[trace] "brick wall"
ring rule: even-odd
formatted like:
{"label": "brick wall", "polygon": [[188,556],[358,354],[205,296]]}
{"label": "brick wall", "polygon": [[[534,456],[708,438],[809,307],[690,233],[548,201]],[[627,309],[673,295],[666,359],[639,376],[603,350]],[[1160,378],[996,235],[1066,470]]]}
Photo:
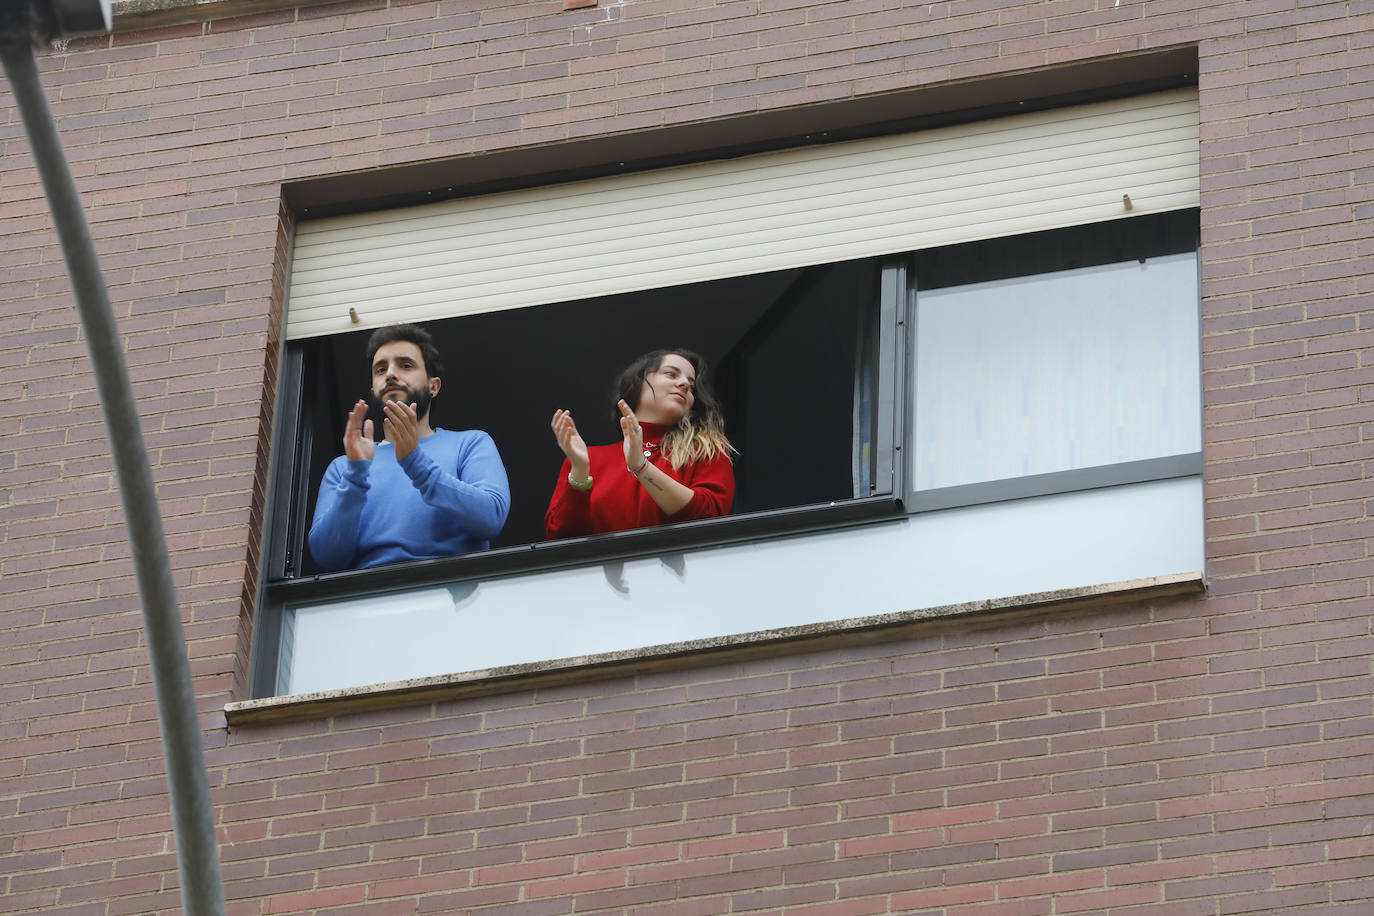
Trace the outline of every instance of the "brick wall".
{"label": "brick wall", "polygon": [[[126,337],[187,623],[233,913],[429,913],[496,907],[513,912],[1061,914],[1367,913],[1374,894],[1370,479],[1374,389],[1374,1],[972,0],[914,4],[893,0],[637,0],[563,13],[560,2],[366,0],[76,40],[41,61]],[[1007,615],[940,625],[892,643],[288,724],[226,729],[221,706],[243,692],[282,293],[281,183],[301,178],[683,124],[1194,43],[1199,50],[1202,111],[1204,338],[1210,594],[1204,598]],[[11,98],[0,88],[0,910],[86,914],[174,913],[178,905],[165,787],[134,584],[101,419],[62,266]]]}

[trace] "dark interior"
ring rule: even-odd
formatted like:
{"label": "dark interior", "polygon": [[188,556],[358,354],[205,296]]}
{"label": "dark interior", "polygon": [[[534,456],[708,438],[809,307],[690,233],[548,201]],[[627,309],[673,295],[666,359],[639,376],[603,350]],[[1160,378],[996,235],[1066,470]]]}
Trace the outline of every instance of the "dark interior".
{"label": "dark interior", "polygon": [[[434,402],[431,423],[438,428],[486,430],[498,444],[511,484],[512,505],[509,521],[493,547],[543,541],[543,516],[563,458],[548,427],[554,409],[569,408],[590,445],[619,439],[609,388],[621,369],[641,353],[662,347],[681,347],[702,353],[725,416],[727,434],[737,449],[735,514],[851,498],[854,494],[855,369],[861,323],[876,303],[876,266],[870,261],[854,261],[425,323],[445,360],[444,388]],[[300,483],[306,531],[325,466],[339,454],[347,408],[370,391],[365,348],[370,331],[299,341],[305,363],[304,409],[309,427]],[[300,575],[318,572],[306,551]]]}
{"label": "dark interior", "polygon": [[1198,211],[1189,209],[1082,225],[1038,233],[964,243],[914,252],[914,268],[918,289],[925,290],[1116,263],[1133,259],[1144,259],[1196,250],[1198,230]]}

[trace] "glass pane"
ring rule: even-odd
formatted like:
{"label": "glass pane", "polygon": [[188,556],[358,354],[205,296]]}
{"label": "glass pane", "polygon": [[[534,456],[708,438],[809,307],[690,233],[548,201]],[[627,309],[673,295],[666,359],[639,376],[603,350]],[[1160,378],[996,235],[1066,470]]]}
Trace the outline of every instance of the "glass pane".
{"label": "glass pane", "polygon": [[1202,479],[1183,478],[932,512],[864,526],[582,567],[286,608],[279,692],[300,693],[582,656],[985,599],[1200,570],[1203,562]]}
{"label": "glass pane", "polygon": [[914,412],[916,489],[930,489],[1200,451],[1200,411],[1196,256],[1190,252],[924,291],[918,294]]}

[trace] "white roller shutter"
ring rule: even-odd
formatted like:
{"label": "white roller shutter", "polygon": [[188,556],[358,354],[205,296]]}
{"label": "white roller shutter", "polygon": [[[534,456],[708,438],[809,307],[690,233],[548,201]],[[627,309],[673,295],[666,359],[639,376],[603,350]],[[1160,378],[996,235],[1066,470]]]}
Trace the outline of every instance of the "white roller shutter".
{"label": "white roller shutter", "polygon": [[1198,206],[1198,114],[1196,90],[1186,89],[919,132],[784,151],[379,212],[303,221],[298,229],[288,300],[288,337],[299,338],[374,327],[398,321],[421,321],[682,284],[1114,219],[1126,214],[1122,195],[1129,195],[1136,215]]}

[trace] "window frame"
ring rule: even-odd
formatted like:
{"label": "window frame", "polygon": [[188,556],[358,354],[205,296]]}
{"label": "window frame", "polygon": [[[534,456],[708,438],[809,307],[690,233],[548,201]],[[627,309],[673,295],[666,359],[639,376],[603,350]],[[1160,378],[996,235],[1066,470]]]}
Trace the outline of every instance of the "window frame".
{"label": "window frame", "polygon": [[[304,347],[282,340],[278,356],[277,395],[268,459],[249,686],[251,697],[275,697],[283,608],[307,601],[556,569],[860,525],[943,509],[1203,474],[1202,452],[919,491],[905,465],[914,452],[914,424],[908,422],[907,398],[913,394],[917,294],[912,254],[880,258],[875,371],[873,493],[843,501],[792,507],[553,542],[519,545],[478,553],[357,570],[287,577],[292,562],[304,547],[308,518],[310,450],[315,447],[304,421]],[[605,138],[616,148],[585,147],[588,162],[569,168],[567,151],[552,146],[543,150],[554,157],[535,167],[519,155],[481,157],[466,164],[497,172],[446,192],[456,196],[618,173],[631,170],[929,127],[1196,84],[1196,49],[1173,49],[1100,65],[1101,74],[1084,76],[1084,65],[953,87],[950,91],[1001,92],[994,102],[946,101],[942,111],[895,97],[859,100],[845,109],[849,125],[829,131],[773,128],[777,136],[723,149],[714,125],[702,127],[708,137],[665,157],[666,132],[646,135],[650,151],[625,153],[627,138]],[[451,163],[437,162],[391,173],[385,199],[378,195],[375,175],[329,176],[285,186],[286,203],[296,218],[392,207],[435,200],[435,189],[451,185]],[[862,105],[885,105],[882,116],[862,114]],[[1199,337],[1201,332],[1201,293],[1197,295]],[[1201,261],[1200,244],[1194,239],[1194,254]],[[930,99],[928,87],[918,98]]]}
{"label": "window frame", "polygon": [[[278,423],[274,431],[273,454],[296,458],[274,463],[267,517],[268,540],[252,669],[254,698],[275,696],[283,613],[287,606],[429,586],[518,576],[533,572],[599,564],[700,548],[769,540],[790,535],[869,524],[913,514],[1126,484],[1201,475],[1204,460],[1199,452],[917,491],[907,467],[914,450],[915,425],[907,421],[909,399],[915,396],[916,309],[919,296],[914,253],[875,259],[878,278],[876,307],[874,457],[872,491],[868,496],[556,541],[514,545],[471,554],[346,571],[289,576],[294,554],[304,549],[310,481],[306,480],[314,443],[303,419],[306,363],[304,345],[287,345],[282,363]],[[1193,240],[1194,257],[1201,259],[1197,236]]]}
{"label": "window frame", "polygon": [[[1205,467],[1203,450],[1193,452],[1016,477],[996,479],[923,490],[915,488],[915,474],[905,474],[899,491],[906,512],[916,513],[1124,485],[1202,475]],[[908,299],[903,313],[906,325],[901,334],[904,351],[914,354],[916,350],[917,324],[916,313],[919,297],[914,253],[906,255],[911,281],[907,287]],[[1200,227],[1195,227],[1192,243],[1197,281],[1196,296],[1196,316],[1200,343],[1202,316],[1202,272]],[[916,383],[916,361],[914,357],[904,363],[902,392],[914,392]],[[900,449],[908,456],[915,456],[915,427],[908,424]],[[1196,377],[1202,378],[1201,346]],[[909,415],[902,406],[899,419]],[[1201,408],[1201,389],[1199,385],[1198,399]]]}

